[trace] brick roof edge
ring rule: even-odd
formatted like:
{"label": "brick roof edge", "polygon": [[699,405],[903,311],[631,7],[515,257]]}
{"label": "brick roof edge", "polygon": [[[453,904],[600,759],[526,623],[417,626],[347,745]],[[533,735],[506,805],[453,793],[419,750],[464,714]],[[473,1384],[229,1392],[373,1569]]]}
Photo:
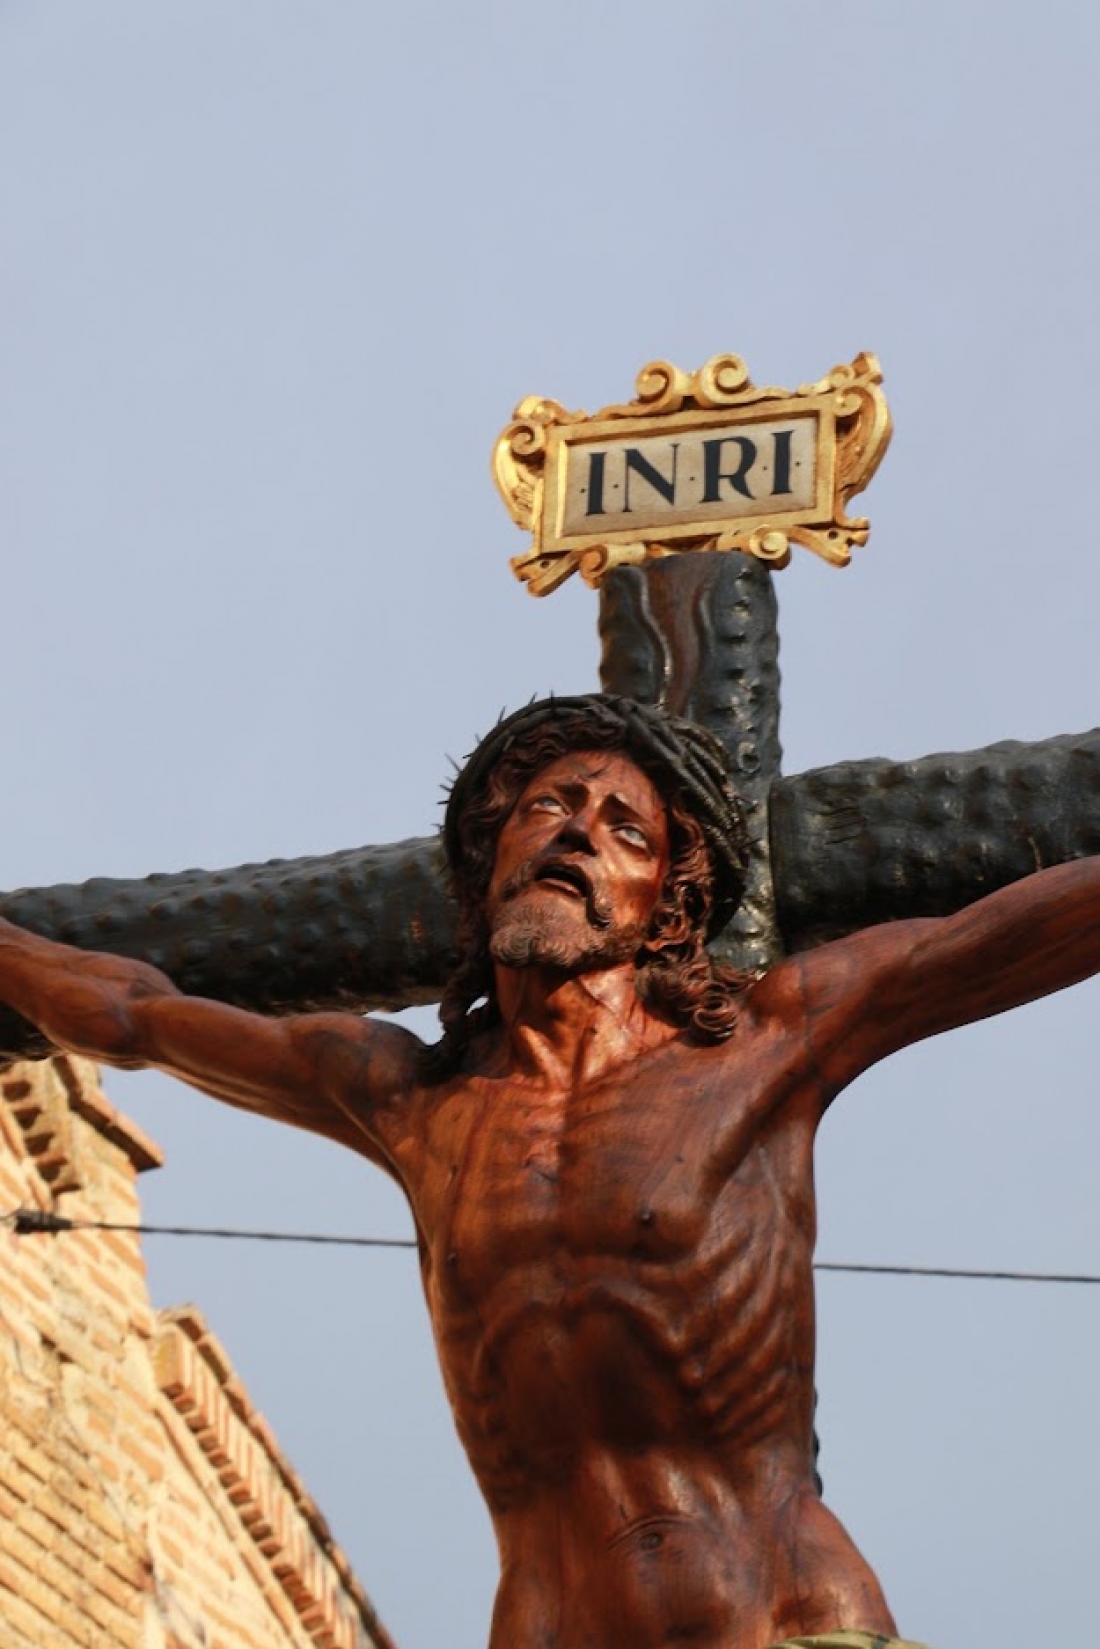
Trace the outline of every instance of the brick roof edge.
{"label": "brick roof edge", "polygon": [[64,1086],[72,1110],[90,1124],[127,1155],[138,1173],[163,1166],[165,1159],[164,1152],[140,1127],[109,1102],[100,1088],[98,1068],[93,1062],[71,1054],[56,1056],[53,1063]]}
{"label": "brick roof edge", "polygon": [[[304,1522],[316,1546],[335,1571],[342,1588],[376,1649],[397,1649],[320,1510],[280,1448],[269,1424],[253,1405],[222,1344],[208,1326],[198,1306],[189,1304],[157,1311],[156,1362],[158,1384],[208,1455],[220,1455],[216,1416],[202,1412],[206,1404],[196,1386],[208,1384],[188,1377],[188,1359],[178,1356],[179,1335],[207,1372],[222,1400],[271,1466],[282,1490]],[[245,1527],[269,1561],[276,1553],[265,1549],[269,1542],[265,1509],[246,1484],[237,1486],[238,1467],[228,1459],[219,1471]],[[308,1629],[332,1632],[338,1623],[320,1618],[325,1611],[323,1599],[305,1599],[288,1574],[280,1579]],[[327,1635],[317,1641],[332,1642]]]}

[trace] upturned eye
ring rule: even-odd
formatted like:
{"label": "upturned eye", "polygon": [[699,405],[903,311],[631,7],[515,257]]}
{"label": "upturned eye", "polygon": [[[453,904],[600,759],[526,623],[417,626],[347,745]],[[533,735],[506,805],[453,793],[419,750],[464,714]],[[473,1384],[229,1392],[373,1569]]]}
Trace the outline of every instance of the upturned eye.
{"label": "upturned eye", "polygon": [[557,813],[564,813],[564,805],[559,798],[548,792],[534,797],[528,802],[528,811],[545,811]]}
{"label": "upturned eye", "polygon": [[650,845],[645,832],[637,826],[624,822],[615,826],[615,833],[621,838],[633,846],[648,850]]}

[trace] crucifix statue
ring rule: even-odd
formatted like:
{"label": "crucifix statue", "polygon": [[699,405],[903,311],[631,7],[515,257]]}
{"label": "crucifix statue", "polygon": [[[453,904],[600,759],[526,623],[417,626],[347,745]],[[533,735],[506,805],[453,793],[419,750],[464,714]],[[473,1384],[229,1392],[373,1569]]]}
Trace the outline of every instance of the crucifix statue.
{"label": "crucifix statue", "polygon": [[[867,533],[842,507],[874,469],[890,430],[870,356],[793,395],[754,389],[734,356],[687,376],[659,364],[641,375],[638,400],[586,420],[548,402],[523,403],[497,451],[497,476],[515,514],[538,532],[516,571],[539,591],[577,569],[600,587],[604,692],[535,701],[492,729],[455,779],[442,838],[316,860],[14,894],[0,903],[0,997],[13,1011],[3,1038],[10,1057],[65,1047],[118,1066],[154,1065],[231,1104],[320,1132],[371,1158],[402,1185],[415,1216],[425,1292],[456,1423],[493,1519],[502,1561],[492,1649],[905,1649],[873,1571],[821,1498],[813,1451],[813,1141],[824,1110],[862,1070],[909,1043],[1061,989],[1100,968],[1100,734],[907,763],[866,762],[780,779],[773,574],[794,542],[840,562]],[[439,998],[444,1035],[434,1047],[361,1011]]]}

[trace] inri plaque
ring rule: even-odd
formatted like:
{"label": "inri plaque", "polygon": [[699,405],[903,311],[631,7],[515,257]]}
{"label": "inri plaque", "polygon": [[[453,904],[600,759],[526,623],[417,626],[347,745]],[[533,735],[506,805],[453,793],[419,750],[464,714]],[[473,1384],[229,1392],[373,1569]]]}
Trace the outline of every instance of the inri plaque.
{"label": "inri plaque", "polygon": [[743,362],[733,355],[718,356],[692,375],[663,362],[650,363],[638,376],[636,401],[604,408],[593,417],[568,411],[557,402],[531,397],[522,402],[496,445],[493,471],[512,518],[535,535],[531,550],[513,559],[513,568],[534,594],[546,594],[576,570],[596,586],[610,567],[689,550],[739,550],[779,566],[788,563],[791,543],[800,543],[837,566],[849,562],[852,546],[867,541],[869,522],[845,515],[846,501],[868,483],[889,441],[891,427],[876,359],[867,354],[794,392],[752,386]]}

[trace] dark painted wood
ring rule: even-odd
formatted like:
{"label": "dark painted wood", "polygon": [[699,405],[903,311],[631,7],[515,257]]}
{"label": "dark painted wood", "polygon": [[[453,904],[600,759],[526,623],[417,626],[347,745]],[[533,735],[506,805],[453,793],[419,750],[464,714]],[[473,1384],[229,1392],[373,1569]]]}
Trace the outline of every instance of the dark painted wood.
{"label": "dark painted wood", "polygon": [[607,577],[600,595],[601,683],[605,691],[621,693],[697,722],[720,739],[730,758],[735,784],[744,801],[752,851],[744,901],[720,942],[722,953],[741,968],[768,966],[783,953],[777,922],[768,817],[769,794],[780,771],[777,605],[771,575],[763,565],[740,554],[675,556],[640,568],[621,568]]}
{"label": "dark painted wood", "polygon": [[[236,867],[28,889],[0,895],[0,915],[49,938],[92,950],[106,948],[162,968],[186,991],[272,1014],[340,1007],[362,1012],[436,1002],[454,955],[455,911],[443,885],[438,839],[427,837],[319,857]],[[1100,729],[1031,743],[1008,741],[982,749],[903,762],[884,760],[843,763],[776,781],[768,794],[778,934],[791,952],[899,916],[947,914],[1037,868],[1100,852]],[[0,1008],[0,1060],[44,1056],[51,1050],[42,1035]],[[731,943],[725,950],[735,962],[752,966],[760,952]],[[608,677],[655,702],[644,682]]]}

